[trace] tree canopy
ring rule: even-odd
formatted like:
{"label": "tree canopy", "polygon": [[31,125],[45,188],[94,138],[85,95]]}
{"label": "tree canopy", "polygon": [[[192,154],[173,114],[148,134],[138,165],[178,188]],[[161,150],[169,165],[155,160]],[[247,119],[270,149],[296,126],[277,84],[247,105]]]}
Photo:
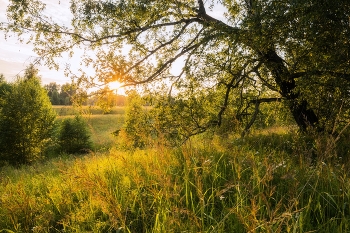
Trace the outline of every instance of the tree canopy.
{"label": "tree canopy", "polygon": [[[34,42],[35,50],[48,65],[55,66],[55,58],[66,52],[74,53],[74,48],[78,47],[96,51],[96,57],[86,56],[83,61],[94,66],[99,81],[105,82],[116,81],[129,85],[166,81],[171,82],[179,97],[198,96],[206,93],[212,101],[206,100],[216,112],[202,127],[209,125],[220,125],[226,110],[232,106],[237,118],[249,109],[253,117],[260,104],[266,102],[283,101],[301,130],[305,130],[309,127],[330,131],[339,119],[346,119],[349,110],[350,62],[350,2],[342,0],[244,0],[193,1],[171,0],[72,0],[70,8],[72,16],[70,25],[62,25],[45,14],[45,4],[38,0],[11,0],[7,10],[8,23],[2,25],[5,30],[16,33],[20,36],[27,33],[31,35],[29,41]],[[77,83],[91,83],[96,80],[83,73],[78,79]],[[183,65],[177,74],[171,74],[170,70],[179,60]]]}
{"label": "tree canopy", "polygon": [[85,96],[86,96],[86,92],[82,93],[78,93],[77,89],[76,84],[72,83],[66,83],[62,85],[60,85],[55,82],[51,82],[51,83],[44,85],[44,87],[46,90],[52,104],[55,105],[72,105],[75,95],[80,94],[80,97]]}
{"label": "tree canopy", "polygon": [[41,83],[33,66],[26,69],[25,77],[19,77],[14,84],[1,83],[2,92],[0,98],[1,102],[0,109],[0,130],[1,134],[0,139],[0,160],[4,160],[14,165],[30,163],[43,156],[44,149],[48,142],[50,137],[56,115],[52,108],[51,104],[44,88],[41,87]]}

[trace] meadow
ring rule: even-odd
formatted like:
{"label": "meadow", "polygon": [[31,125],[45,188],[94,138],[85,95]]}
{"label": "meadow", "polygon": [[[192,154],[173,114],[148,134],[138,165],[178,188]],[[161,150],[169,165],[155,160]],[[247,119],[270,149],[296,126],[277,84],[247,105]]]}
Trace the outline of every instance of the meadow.
{"label": "meadow", "polygon": [[107,149],[111,147],[115,141],[115,138],[112,133],[121,128],[124,122],[124,107],[114,107],[109,114],[104,114],[102,109],[98,107],[90,106],[82,106],[75,108],[71,106],[60,106],[54,105],[53,108],[56,112],[58,116],[57,119],[59,121],[65,118],[69,117],[73,117],[77,114],[81,114],[87,123],[91,132],[91,138],[93,142],[95,149],[102,150]]}
{"label": "meadow", "polygon": [[[192,138],[180,147],[170,148],[157,144],[148,149],[121,150],[114,146],[115,140],[107,136],[123,123],[123,109],[115,109],[112,114],[102,115],[96,109],[84,115],[91,129],[94,143],[108,146],[108,151],[97,150],[86,155],[63,155],[16,169],[2,166],[0,176],[0,232],[251,232],[350,232],[350,200],[349,163],[348,158],[339,156],[335,146],[337,142],[328,137],[318,137],[313,144],[304,136],[287,127],[275,127],[253,132],[243,139],[234,134],[222,135],[207,133]],[[70,117],[72,109],[57,108],[56,111],[61,111],[59,118]]]}

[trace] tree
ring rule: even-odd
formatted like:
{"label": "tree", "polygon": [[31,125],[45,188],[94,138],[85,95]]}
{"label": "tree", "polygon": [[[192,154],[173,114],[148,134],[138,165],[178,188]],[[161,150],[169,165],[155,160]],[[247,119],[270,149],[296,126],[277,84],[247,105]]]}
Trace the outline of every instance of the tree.
{"label": "tree", "polygon": [[60,100],[62,105],[72,105],[72,101],[74,96],[77,92],[77,88],[75,84],[74,83],[70,84],[71,83],[66,83],[61,86],[60,96]]}
{"label": "tree", "polygon": [[45,85],[44,87],[47,91],[49,97],[52,104],[53,105],[59,105],[60,103],[59,93],[60,89],[60,84],[59,86],[56,82],[52,82],[50,83]]}
{"label": "tree", "polygon": [[0,158],[7,161],[11,164],[16,165],[29,163],[43,156],[43,152],[50,137],[51,130],[55,119],[55,115],[48,97],[44,88],[41,87],[40,80],[37,76],[18,78],[15,83],[12,84],[10,90],[5,92],[2,99],[2,104],[0,114],[0,132],[2,132],[0,138]]}
{"label": "tree", "polygon": [[90,138],[90,134],[87,126],[85,121],[80,116],[76,116],[74,119],[68,118],[63,120],[61,124],[61,128],[60,128],[58,140],[59,140],[60,150],[67,153],[85,153],[92,149],[92,144]]}
{"label": "tree", "polygon": [[134,90],[127,93],[127,102],[125,114],[125,122],[122,129],[116,131],[117,136],[118,136],[122,145],[123,146],[129,149],[136,148],[143,148],[150,143],[151,139],[150,117],[147,111],[144,107],[142,97]]}
{"label": "tree", "polygon": [[0,74],[0,111],[2,106],[2,105],[4,101],[3,100],[4,97],[6,93],[11,91],[11,86],[10,84],[6,82],[5,76],[2,74]]}
{"label": "tree", "polygon": [[[170,0],[154,1],[144,0],[128,1],[113,1],[75,0],[71,1],[72,22],[70,26],[60,25],[44,14],[45,5],[39,1],[30,0],[12,1],[7,10],[9,23],[3,28],[21,35],[25,32],[31,33],[36,52],[49,64],[56,65],[54,58],[67,51],[72,52],[75,46],[86,46],[95,50],[97,54],[96,61],[87,55],[84,60],[88,63],[94,63],[98,79],[103,82],[118,81],[127,85],[143,84],[155,81],[168,80],[177,87],[177,92],[197,93],[205,89],[222,95],[211,105],[216,106],[217,115],[205,125],[220,124],[227,109],[233,108],[237,117],[251,115],[253,120],[261,103],[277,101],[283,101],[301,130],[305,130],[309,127],[316,128],[321,131],[330,131],[336,123],[337,119],[347,119],[350,105],[349,101],[350,73],[349,67],[350,57],[350,29],[350,2],[342,0],[307,0],[303,1],[275,0],[210,0],[205,2],[201,0],[191,1]],[[174,63],[180,60],[185,64],[177,75],[170,75],[169,71]],[[215,18],[208,10],[219,6],[224,14]],[[91,83],[86,74],[82,74],[79,82]],[[121,48],[127,44],[130,49],[126,57]]]}
{"label": "tree", "polygon": [[97,101],[96,104],[102,109],[104,114],[107,114],[111,112],[112,108],[112,107],[116,105],[116,96],[113,92],[113,90],[110,90],[108,86],[105,86],[104,88],[94,93],[97,97]]}
{"label": "tree", "polygon": [[0,83],[4,83],[6,79],[5,78],[4,74],[0,73]]}
{"label": "tree", "polygon": [[27,79],[37,78],[38,76],[39,71],[35,66],[34,64],[29,64],[29,65],[25,70],[24,74],[24,78]]}

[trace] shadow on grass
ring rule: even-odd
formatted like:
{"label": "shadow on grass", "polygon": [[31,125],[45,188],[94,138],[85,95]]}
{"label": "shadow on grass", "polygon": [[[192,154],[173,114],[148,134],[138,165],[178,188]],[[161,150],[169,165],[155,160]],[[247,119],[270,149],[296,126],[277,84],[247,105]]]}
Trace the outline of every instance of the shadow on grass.
{"label": "shadow on grass", "polygon": [[249,135],[243,138],[239,138],[235,141],[234,145],[237,146],[258,152],[264,153],[269,152],[275,152],[279,153],[280,152],[289,153],[293,153],[293,149],[295,146],[295,141],[292,134],[281,134],[273,133],[271,134],[259,134]]}

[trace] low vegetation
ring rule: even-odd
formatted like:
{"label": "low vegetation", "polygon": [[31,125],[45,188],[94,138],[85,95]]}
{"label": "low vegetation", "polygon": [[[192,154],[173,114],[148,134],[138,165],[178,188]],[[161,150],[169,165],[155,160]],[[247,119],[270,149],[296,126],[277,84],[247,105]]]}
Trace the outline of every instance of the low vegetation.
{"label": "low vegetation", "polygon": [[[317,133],[301,133],[291,124],[280,126],[261,113],[256,125],[244,138],[236,131],[209,130],[186,139],[173,137],[173,132],[185,132],[190,123],[171,128],[163,128],[170,125],[163,109],[142,108],[142,101],[136,93],[130,93],[127,108],[113,108],[110,114],[103,114],[99,108],[55,106],[54,110],[58,113],[56,132],[60,150],[45,159],[18,167],[2,166],[0,172],[0,232],[223,232],[350,232],[350,214],[349,149],[346,129],[336,136]],[[181,143],[171,147],[168,139]],[[82,149],[88,154],[78,154]]]}
{"label": "low vegetation", "polygon": [[350,230],[350,184],[346,158],[328,159],[325,151],[318,151],[318,156],[326,159],[315,161],[310,159],[315,147],[301,142],[305,140],[295,136],[283,128],[276,128],[273,133],[252,134],[243,140],[232,135],[228,138],[223,138],[213,135],[203,135],[193,138],[175,150],[160,146],[131,152],[113,149],[108,153],[92,153],[85,156],[58,158],[17,169],[5,167],[1,170],[0,203],[0,229],[6,232],[346,232]]}
{"label": "low vegetation", "polygon": [[61,122],[58,134],[58,138],[59,148],[60,152],[63,152],[71,154],[78,153],[86,153],[92,149],[92,143],[90,139],[90,134],[86,123],[84,119],[80,116],[76,116],[75,118],[66,118]]}
{"label": "low vegetation", "polygon": [[58,116],[61,117],[78,115],[79,114],[87,116],[104,115],[124,115],[125,111],[125,107],[114,106],[108,114],[104,114],[104,110],[99,107],[95,106],[83,106],[75,107],[63,105],[53,105],[53,110],[55,110]]}

